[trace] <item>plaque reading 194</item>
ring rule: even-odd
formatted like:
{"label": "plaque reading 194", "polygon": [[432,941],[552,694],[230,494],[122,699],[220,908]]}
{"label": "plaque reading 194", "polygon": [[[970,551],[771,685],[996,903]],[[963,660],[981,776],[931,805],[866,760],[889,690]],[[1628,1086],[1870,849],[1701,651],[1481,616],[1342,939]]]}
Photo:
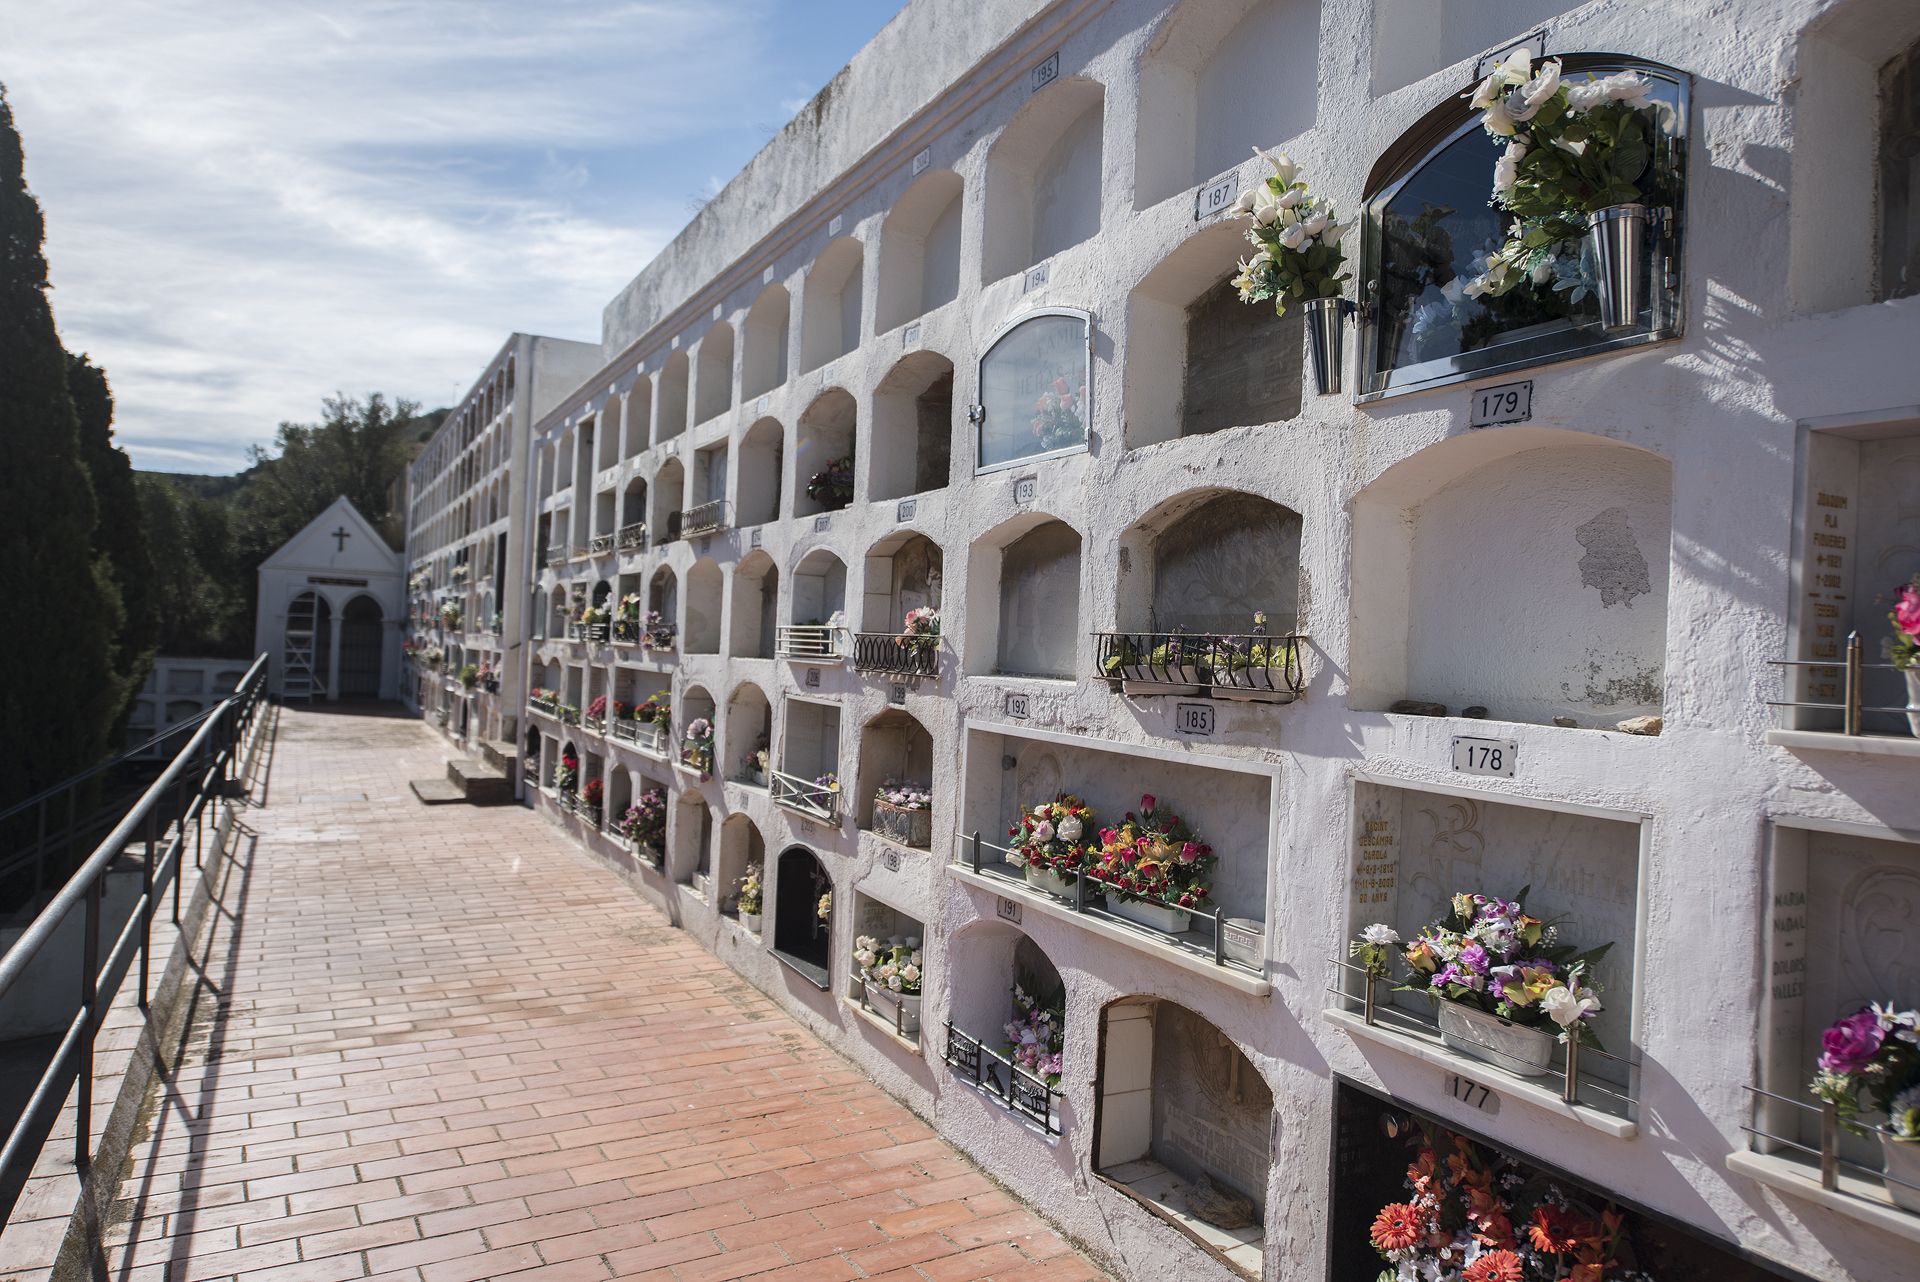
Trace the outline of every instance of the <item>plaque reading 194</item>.
{"label": "plaque reading 194", "polygon": [[1517,741],[1455,735],[1452,740],[1452,767],[1456,772],[1511,778],[1515,776]]}

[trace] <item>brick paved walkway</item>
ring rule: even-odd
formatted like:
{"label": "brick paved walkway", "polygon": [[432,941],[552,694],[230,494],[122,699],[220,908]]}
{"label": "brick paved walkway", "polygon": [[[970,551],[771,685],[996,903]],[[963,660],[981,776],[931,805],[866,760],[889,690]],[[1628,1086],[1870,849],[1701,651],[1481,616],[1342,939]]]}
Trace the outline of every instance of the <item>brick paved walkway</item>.
{"label": "brick paved walkway", "polygon": [[123,1192],[124,1219],[109,1234],[111,1277],[128,1280],[237,1277],[249,1282],[315,1282],[364,1277],[440,1282],[499,1277],[534,1282],[600,1278],[910,1280],[1099,1278],[1088,1263],[916,1118],[523,809],[419,806],[404,781],[439,773],[445,750],[425,726],[392,716],[287,712],[280,723],[266,807],[249,813],[258,843],[241,845],[205,970],[209,985],[182,1069],[165,1086]]}

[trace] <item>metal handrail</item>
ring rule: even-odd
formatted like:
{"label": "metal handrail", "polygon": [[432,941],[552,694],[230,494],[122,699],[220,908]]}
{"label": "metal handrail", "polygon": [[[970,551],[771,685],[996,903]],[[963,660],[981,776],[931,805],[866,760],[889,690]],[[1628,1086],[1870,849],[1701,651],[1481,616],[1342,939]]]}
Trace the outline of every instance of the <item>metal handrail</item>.
{"label": "metal handrail", "polygon": [[1896,663],[1863,663],[1863,647],[1859,632],[1849,632],[1844,653],[1839,660],[1769,660],[1769,665],[1790,668],[1839,669],[1843,675],[1842,702],[1834,703],[1788,700],[1768,700],[1768,706],[1842,712],[1842,734],[1860,736],[1863,715],[1868,712],[1905,713],[1911,711],[1906,705],[1868,706],[1863,704],[1864,671],[1869,670],[1900,670]]}
{"label": "metal handrail", "polygon": [[[1191,922],[1211,924],[1213,937],[1210,948],[1197,945],[1179,933],[1164,931],[1114,913],[1088,899],[1088,887],[1110,885],[1096,870],[1073,870],[1072,899],[1062,901],[1049,894],[1046,899],[1061,903],[1077,914],[1138,933],[1186,952],[1209,956],[1214,965],[1258,975],[1264,972],[1226,953],[1227,922],[1226,909],[1217,906],[1210,910],[1185,909]],[[1023,875],[1004,870],[1014,866],[1005,856],[1016,853],[1011,848],[984,841],[978,829],[969,834],[955,833],[957,852],[951,862],[987,879],[1002,881],[1028,895],[1043,893],[1030,886]],[[990,861],[983,856],[992,851],[997,857]]]}
{"label": "metal handrail", "polygon": [[614,549],[614,535],[596,535],[589,540],[590,554],[596,556],[611,553]]}
{"label": "metal handrail", "polygon": [[839,823],[841,792],[777,769],[770,767],[771,799],[774,803],[830,824]]}
{"label": "metal handrail", "polygon": [[788,625],[778,627],[776,635],[776,655],[780,658],[799,661],[836,663],[842,661],[844,657],[839,637],[843,629],[830,625]]}
{"label": "metal handrail", "polygon": [[1902,1178],[1886,1170],[1870,1168],[1841,1157],[1839,1153],[1840,1124],[1837,1105],[1828,1101],[1816,1103],[1770,1091],[1749,1084],[1744,1088],[1752,1095],[1818,1114],[1820,1118],[1820,1143],[1816,1146],[1768,1131],[1758,1125],[1743,1125],[1741,1129],[1751,1137],[1804,1152],[1819,1160],[1821,1187],[1829,1191],[1839,1191],[1839,1171],[1844,1166],[1856,1174],[1920,1191],[1920,1184]]}
{"label": "metal handrail", "polygon": [[[1013,1063],[1010,1058],[992,1049],[948,1020],[945,1024],[946,1040],[942,1058],[958,1075],[999,1100],[1010,1110],[1042,1126],[1048,1135],[1062,1134],[1054,1101],[1064,1098],[1064,1093],[1037,1075]],[[996,1069],[1006,1069],[1004,1082]]]}
{"label": "metal handrail", "polygon": [[647,542],[647,526],[645,522],[634,522],[620,527],[615,534],[616,547],[622,551],[644,550]]}
{"label": "metal handrail", "polygon": [[681,532],[683,536],[690,537],[716,532],[727,527],[730,521],[731,504],[725,499],[716,499],[687,508],[681,513]]}
{"label": "metal handrail", "polygon": [[[138,1008],[148,1011],[151,970],[151,928],[158,894],[173,882],[172,921],[180,925],[182,857],[192,823],[197,868],[205,845],[202,820],[210,803],[234,794],[234,762],[250,733],[265,690],[268,658],[258,655],[237,689],[201,722],[194,735],[0,958],[0,1000],[24,978],[74,908],[84,913],[78,1009],[0,1151],[0,1225],[9,1219],[69,1089],[76,1093],[75,1166],[84,1173],[91,1163],[94,1049],[105,1011],[138,955]],[[105,878],[127,846],[143,842],[142,889],[125,926],[103,959],[100,949]],[[197,773],[189,773],[200,760],[206,763]]]}
{"label": "metal handrail", "polygon": [[853,667],[856,672],[878,673],[915,677],[935,677],[939,668],[939,639],[937,634],[931,638],[932,644],[904,644],[899,634],[889,633],[859,632],[852,634],[852,651]]}
{"label": "metal handrail", "polygon": [[1116,686],[1123,682],[1136,686],[1169,687],[1169,693],[1202,689],[1216,695],[1287,703],[1300,696],[1305,685],[1302,657],[1306,639],[1303,633],[1284,635],[1162,632],[1095,632],[1095,675]]}

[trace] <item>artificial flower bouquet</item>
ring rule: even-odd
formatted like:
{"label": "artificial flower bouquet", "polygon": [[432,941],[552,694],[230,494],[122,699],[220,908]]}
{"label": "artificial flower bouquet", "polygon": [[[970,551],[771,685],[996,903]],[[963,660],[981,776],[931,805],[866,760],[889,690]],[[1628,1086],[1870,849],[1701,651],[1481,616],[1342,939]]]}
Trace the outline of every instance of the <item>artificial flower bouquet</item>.
{"label": "artificial flower bouquet", "polygon": [[1579,1203],[1560,1186],[1506,1154],[1480,1147],[1452,1132],[1422,1122],[1415,1138],[1416,1155],[1405,1176],[1410,1199],[1383,1206],[1370,1227],[1370,1243],[1389,1263],[1376,1282],[1652,1282],[1649,1275],[1633,1267],[1624,1214],[1610,1203],[1597,1208]]}
{"label": "artificial flower bouquet", "polygon": [[528,693],[528,703],[535,708],[551,712],[557,705],[559,696],[557,691],[543,687],[535,686]]}
{"label": "artificial flower bouquet", "polygon": [[471,690],[478,684],[480,676],[479,666],[471,663],[462,666],[458,673],[458,680],[465,689]]}
{"label": "artificial flower bouquet", "polygon": [[882,782],[875,794],[874,802],[903,810],[927,810],[931,808],[931,794],[928,786],[913,782],[889,778]]}
{"label": "artificial flower bouquet", "polygon": [[663,852],[667,817],[667,799],[663,789],[655,787],[644,790],[623,815],[619,825],[621,833],[636,847],[652,851],[656,858]]}
{"label": "artificial flower bouquet", "polygon": [[[1898,1206],[1920,1213],[1920,1009],[1901,1009],[1893,1003],[1874,1003],[1843,1018],[1825,1030],[1811,1093],[1835,1106],[1841,1125],[1858,1135],[1875,1134],[1881,1143],[1889,1197]],[[1860,1119],[1878,1113],[1886,1119],[1868,1128]]]}
{"label": "artificial flower bouquet", "polygon": [[709,719],[702,717],[695,719],[686,726],[681,748],[681,759],[683,763],[697,770],[703,779],[709,776],[713,762],[714,728]]}
{"label": "artificial flower bouquet", "polygon": [[1529,50],[1511,53],[1469,94],[1488,134],[1508,142],[1494,169],[1492,204],[1516,215],[1504,243],[1486,261],[1480,276],[1464,286],[1465,296],[1500,295],[1527,281],[1542,286],[1560,276],[1559,288],[1570,288],[1574,280],[1554,270],[1557,258],[1578,258],[1591,213],[1643,201],[1642,179],[1651,166],[1656,112],[1645,77],[1629,72],[1577,82],[1563,81],[1559,59],[1544,61],[1536,71]]}
{"label": "artificial flower bouquet", "polygon": [[939,611],[932,607],[920,607],[907,612],[904,618],[902,632],[894,638],[896,645],[917,654],[937,649],[939,643],[941,623]]}
{"label": "artificial flower bouquet", "polygon": [[913,848],[926,848],[931,845],[932,803],[930,787],[916,782],[888,778],[880,784],[873,798],[873,829],[881,836]]}
{"label": "artificial flower bouquet", "polygon": [[1044,803],[1021,815],[1017,823],[1009,827],[1010,849],[1008,862],[1024,866],[1028,881],[1056,895],[1065,896],[1080,872],[1089,870],[1094,857],[1087,843],[1094,835],[1094,812],[1077,795],[1061,793],[1051,802]]}
{"label": "artificial flower bouquet", "polygon": [[614,617],[619,621],[638,622],[642,616],[643,599],[639,593],[628,593],[621,597],[616,605]]}
{"label": "artificial flower bouquet", "polygon": [[586,782],[581,791],[581,802],[589,816],[597,825],[604,800],[604,782],[596,777]]}
{"label": "artificial flower bouquet", "polygon": [[576,621],[583,626],[592,626],[606,623],[609,619],[609,611],[603,605],[585,604],[577,611]]}
{"label": "artificial flower bouquet", "polygon": [[854,456],[850,454],[832,461],[823,470],[812,475],[806,489],[808,496],[830,511],[844,508],[851,502],[854,494]]}
{"label": "artificial flower bouquet", "polygon": [[821,895],[816,905],[816,917],[819,922],[830,924],[833,901],[833,896],[830,890]]}
{"label": "artificial flower bouquet", "polygon": [[639,722],[650,724],[671,718],[670,698],[660,693],[653,693],[633,709],[633,719]]}
{"label": "artificial flower bouquet", "polygon": [[585,710],[584,717],[586,723],[590,726],[600,726],[605,724],[609,703],[609,697],[603,694],[595,697],[589,704]]}
{"label": "artificial flower bouquet", "polygon": [[1559,942],[1557,925],[1527,913],[1523,905],[1530,889],[1524,887],[1512,901],[1479,893],[1454,894],[1447,917],[1422,929],[1412,941],[1404,943],[1392,928],[1381,923],[1367,927],[1349,949],[1371,980],[1389,977],[1389,956],[1397,950],[1408,974],[1398,989],[1426,994],[1438,1001],[1443,1035],[1451,1047],[1529,1076],[1545,1072],[1553,1040],[1601,1048],[1589,1022],[1603,1009],[1590,972],[1612,943],[1582,952]]}
{"label": "artificial flower bouquet", "polygon": [[923,960],[918,937],[889,937],[883,940],[870,936],[860,936],[855,940],[854,959],[861,982],[907,996],[920,996]]}
{"label": "artificial flower bouquet", "polygon": [[763,884],[759,867],[752,867],[736,883],[737,888],[736,903],[737,911],[744,917],[756,918],[761,914],[762,908]]}
{"label": "artificial flower bouquet", "polygon": [[1307,183],[1299,177],[1298,168],[1286,155],[1272,156],[1255,147],[1254,152],[1266,159],[1275,172],[1241,195],[1232,211],[1253,221],[1245,236],[1256,252],[1248,259],[1240,261],[1232,282],[1243,303],[1272,301],[1276,313],[1284,316],[1288,302],[1339,298],[1345,279],[1345,252],[1339,243],[1342,233],[1331,205],[1310,195]]}
{"label": "artificial flower bouquet", "polygon": [[1058,1087],[1062,1079],[1065,1023],[1064,994],[1057,994],[1052,1002],[1042,1000],[1022,984],[1016,983],[1013,990],[1014,1017],[1004,1028],[1008,1041],[1007,1056],[1015,1066],[1040,1079],[1049,1087]]}
{"label": "artificial flower bouquet", "polygon": [[454,601],[446,601],[439,606],[438,615],[441,624],[448,629],[458,629],[463,613],[461,603]]}
{"label": "artificial flower bouquet", "polygon": [[662,613],[656,610],[649,610],[644,621],[643,642],[647,648],[658,651],[674,651],[677,635],[677,626],[666,620]]}
{"label": "artificial flower bouquet", "polygon": [[554,785],[561,793],[573,793],[577,782],[579,762],[577,756],[571,751],[565,751],[554,773]]}
{"label": "artificial flower bouquet", "polygon": [[1086,440],[1086,428],[1082,414],[1086,401],[1086,388],[1083,383],[1076,391],[1064,377],[1056,377],[1037,399],[1030,427],[1037,444],[1037,452],[1047,452],[1079,445]]}
{"label": "artificial flower bouquet", "polygon": [[[1165,930],[1185,929],[1187,911],[1207,911],[1210,891],[1208,874],[1217,861],[1214,852],[1175,811],[1160,807],[1156,795],[1142,795],[1139,813],[1129,811],[1118,826],[1102,829],[1094,877],[1105,886],[1113,911]],[[1134,905],[1175,911],[1142,914],[1129,908]]]}

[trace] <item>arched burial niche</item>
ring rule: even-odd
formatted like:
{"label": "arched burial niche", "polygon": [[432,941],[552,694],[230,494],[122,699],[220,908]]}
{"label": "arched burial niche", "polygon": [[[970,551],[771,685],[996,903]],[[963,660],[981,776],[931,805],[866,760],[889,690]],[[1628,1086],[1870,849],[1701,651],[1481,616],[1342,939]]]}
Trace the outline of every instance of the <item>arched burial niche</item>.
{"label": "arched burial niche", "polygon": [[790,320],[790,297],[785,287],[779,284],[768,284],[750,308],[743,325],[741,375],[743,398],[754,398],[787,382]]}
{"label": "arched burial niche", "polygon": [[883,223],[881,235],[876,334],[896,328],[953,300],[957,296],[960,267],[963,182],[959,175],[949,170],[933,170],[922,175],[902,194]]}
{"label": "arched burial niche", "polygon": [[386,633],[381,605],[370,595],[362,593],[353,597],[342,611],[340,631],[339,697],[343,699],[380,698]]}
{"label": "arched burial niche", "polygon": [[844,790],[839,786],[840,705],[791,695],[784,703],[782,739],[771,778],[773,801],[799,814],[838,828],[843,815]]}
{"label": "arched burial niche", "polygon": [[287,605],[283,627],[281,691],[284,697],[293,699],[327,697],[332,654],[333,610],[328,597],[307,589],[293,597]]}
{"label": "arched burial niche", "polygon": [[1257,496],[1232,491],[1206,490],[1182,494],[1158,506],[1123,534],[1118,587],[1118,631],[1096,636],[1098,674],[1137,694],[1206,692],[1225,697],[1287,701],[1299,693],[1302,672],[1297,641],[1301,518],[1289,508]]}
{"label": "arched burial niche", "polygon": [[896,364],[876,388],[873,404],[873,447],[869,481],[872,498],[880,501],[947,487],[949,479],[954,419],[952,362],[932,351],[911,353]]}
{"label": "arched burial niche", "polygon": [[762,870],[764,882],[765,848],[764,839],[757,825],[746,814],[734,813],[725,819],[720,828],[714,887],[718,908],[727,916],[737,916],[739,911],[740,882],[749,870]]}
{"label": "arched burial niche", "polygon": [[656,472],[652,487],[653,495],[653,516],[649,529],[651,541],[655,546],[680,539],[685,490],[685,470],[678,458],[669,458]]}
{"label": "arched burial niche", "polygon": [[806,554],[792,572],[790,590],[791,623],[780,630],[777,649],[780,657],[802,661],[839,662],[843,654],[840,634],[845,625],[846,569],[838,557],[824,548],[815,548]]}
{"label": "arched burial niche", "polygon": [[837,386],[824,391],[800,414],[796,434],[796,487],[794,514],[806,516],[845,508],[853,498],[857,408],[853,396]]}
{"label": "arched burial niche", "polygon": [[713,323],[699,344],[693,422],[702,423],[724,412],[732,406],[734,351],[734,335],[732,327],[723,320]]}
{"label": "arched burial niche", "polygon": [[981,471],[1011,465],[1021,460],[1085,449],[1091,420],[1089,395],[1093,335],[1091,314],[1071,309],[1039,309],[1015,319],[995,334],[982,354],[979,365],[981,413],[976,442],[976,468]]}
{"label": "arched burial niche", "polygon": [[1487,203],[1494,165],[1502,151],[1465,99],[1450,94],[1381,155],[1366,181],[1364,218],[1342,243],[1359,261],[1356,279],[1367,283],[1361,324],[1360,399],[1367,400],[1529,366],[1556,362],[1679,335],[1686,229],[1681,165],[1689,100],[1684,76],[1668,68],[1609,55],[1572,53],[1563,59],[1566,79],[1578,81],[1628,70],[1644,76],[1655,104],[1649,164],[1639,183],[1643,204],[1674,210],[1674,229],[1655,238],[1642,264],[1645,304],[1630,327],[1612,333],[1601,327],[1592,257],[1584,238],[1561,243],[1544,282],[1524,281],[1503,295],[1466,296],[1466,287],[1478,276],[1486,255],[1503,243],[1512,215]]}
{"label": "arched burial niche", "polygon": [[668,355],[659,374],[658,409],[655,416],[653,440],[656,444],[679,436],[686,430],[689,398],[689,359],[685,350],[677,350]]}
{"label": "arched burial niche", "polygon": [[713,887],[713,864],[714,822],[711,806],[696,792],[686,792],[679,797],[674,818],[672,866],[676,872],[676,879],[691,886],[694,891],[711,902]]}
{"label": "arched burial niche", "polygon": [[1010,1110],[1054,1135],[1061,1131],[1060,1103],[1066,1021],[1066,991],[1058,970],[1043,949],[1021,931],[993,920],[966,926],[952,937],[948,954],[950,1011],[946,1061],[957,1077],[979,1087]]}
{"label": "arched burial niche", "polygon": [[636,475],[629,480],[621,498],[620,522],[616,536],[617,549],[623,552],[644,550],[647,540],[647,483],[643,477]]}
{"label": "arched burial niche", "polygon": [[727,778],[753,787],[767,787],[767,771],[770,760],[772,721],[770,702],[760,686],[752,682],[742,682],[734,691],[728,702],[724,730],[719,742],[719,750],[727,755],[722,764]]}
{"label": "arched burial niche", "polygon": [[983,537],[974,547],[974,572],[967,577],[968,671],[1017,675],[1072,678],[1078,649],[1081,537],[1070,525],[1039,513],[1014,518]]}
{"label": "arched burial niche", "polygon": [[832,894],[833,882],[818,858],[804,846],[792,846],[783,851],[774,870],[772,939],[771,947],[775,957],[822,991],[830,988],[832,904],[822,899]]}
{"label": "arched burial niche", "polygon": [[1542,723],[1567,715],[1587,726],[1613,726],[1619,719],[1661,712],[1670,543],[1671,469],[1665,458],[1603,438],[1546,428],[1517,426],[1448,440],[1389,468],[1354,501],[1352,707],[1379,710],[1402,698],[1487,708],[1493,719]]}
{"label": "arched burial niche", "polygon": [[781,510],[781,475],[784,450],[784,432],[778,420],[768,417],[756,421],[743,437],[739,450],[737,514],[736,526],[750,527],[779,519]]}
{"label": "arched burial niche", "polygon": [[[1272,1162],[1273,1100],[1271,1088],[1241,1049],[1208,1020],[1173,1002],[1144,996],[1123,998],[1103,1009],[1096,1091],[1096,1173],[1154,1207],[1163,1219],[1220,1255],[1248,1277],[1262,1277],[1267,1183]],[[1259,1233],[1225,1232],[1194,1214],[1201,1198],[1212,1206],[1238,1213],[1231,1216]]]}
{"label": "arched burial niche", "polygon": [[684,636],[684,652],[691,654],[716,654],[720,652],[720,644],[724,588],[722,571],[718,563],[710,558],[703,558],[689,569],[687,577],[687,603]]}
{"label": "arched burial niche", "polygon": [[1101,220],[1104,89],[1099,83],[1079,77],[1059,81],[1033,97],[1003,130],[988,156],[983,229],[983,284],[1011,275],[1098,234]]}
{"label": "arched burial niche", "polygon": [[802,294],[802,369],[809,372],[855,349],[860,341],[863,280],[863,248],[859,240],[850,236],[836,239],[823,249],[806,277]]}
{"label": "arched burial niche", "polygon": [[890,708],[870,720],[860,731],[859,774],[854,796],[857,826],[902,845],[923,849],[931,845],[934,816],[931,803],[933,739],[924,726],[905,710]]}
{"label": "arched burial niche", "polygon": [[[642,643],[655,653],[676,651],[679,627],[679,594],[676,576],[669,566],[662,565],[656,571],[648,585],[647,600],[647,615],[643,617]],[[651,621],[651,615],[659,617],[657,623]]]}
{"label": "arched burial niche", "polygon": [[1283,4],[1260,0],[1186,0],[1160,25],[1141,57],[1137,138],[1135,208],[1144,209],[1178,193],[1186,192],[1248,159],[1251,144],[1270,146],[1306,131],[1315,121],[1321,3],[1316,0]]}
{"label": "arched burial niche", "polygon": [[1125,372],[1125,445],[1132,448],[1233,427],[1283,422],[1299,415],[1302,392],[1302,311],[1297,305],[1279,317],[1270,302],[1244,304],[1230,282],[1238,258],[1248,252],[1243,221],[1232,220],[1212,225],[1185,242],[1145,276],[1130,295]]}
{"label": "arched burial niche", "polygon": [[1557,15],[1578,7],[1583,0],[1447,0],[1443,3],[1408,5],[1389,0],[1373,0],[1372,45],[1372,92],[1377,98],[1481,52],[1509,45]]}
{"label": "arched burial niche", "polygon": [[[908,531],[892,534],[878,541],[866,554],[860,624],[854,645],[855,670],[913,676],[933,676],[939,671],[939,615],[943,577],[943,555],[938,545],[924,535]],[[933,639],[901,644],[910,612],[933,609]]]}
{"label": "arched burial niche", "polygon": [[753,550],[738,563],[732,578],[732,606],[728,652],[733,658],[774,658],[777,628],[778,571],[771,557],[763,550]]}
{"label": "arched burial niche", "polygon": [[649,436],[652,412],[652,381],[643,375],[637,378],[627,395],[623,431],[623,457],[633,458],[650,446]]}

